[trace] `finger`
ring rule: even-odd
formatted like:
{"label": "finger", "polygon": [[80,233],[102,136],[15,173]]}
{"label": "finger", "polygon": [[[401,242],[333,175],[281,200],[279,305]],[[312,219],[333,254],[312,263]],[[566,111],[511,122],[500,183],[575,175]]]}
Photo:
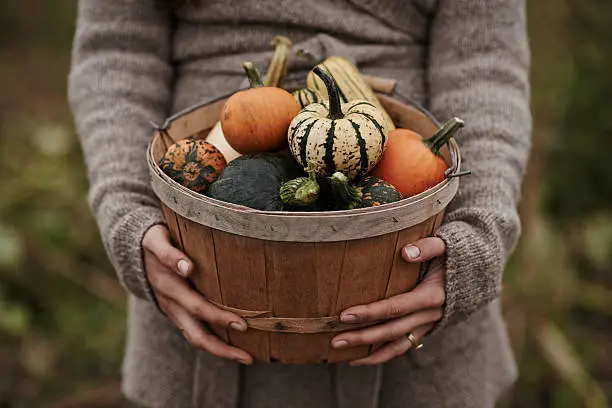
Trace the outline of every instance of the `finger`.
{"label": "finger", "polygon": [[189,276],[193,269],[193,264],[185,254],[172,245],[168,229],[161,225],[155,225],[148,230],[143,239],[143,248],[152,253],[159,259],[161,263],[173,271],[184,277]]}
{"label": "finger", "polygon": [[193,347],[204,350],[218,357],[228,359],[235,360],[243,364],[250,365],[252,362],[252,358],[249,354],[242,350],[224,343],[222,340],[206,331],[200,322],[199,322],[184,309],[176,303],[166,299],[165,304],[166,312],[170,318],[182,333],[185,338]]}
{"label": "finger", "polygon": [[149,265],[150,272],[148,274],[149,280],[155,292],[170,299],[184,309],[195,318],[205,321],[213,325],[232,329],[243,332],[247,330],[247,324],[242,318],[233,313],[219,309],[210,303],[199,293],[190,287],[186,281],[177,276],[169,270],[157,260],[153,260]]}
{"label": "finger", "polygon": [[341,334],[335,337],[332,341],[333,348],[345,348],[393,341],[399,339],[407,333],[411,332],[416,328],[431,323],[437,322],[442,316],[442,309],[438,308],[417,312],[409,315],[386,323],[365,329],[347,332]]}
{"label": "finger", "polygon": [[[365,358],[352,361],[350,365],[354,366],[371,365],[377,365],[382,364],[390,360],[407,352],[413,346],[406,334],[404,336],[386,345],[371,355]],[[427,324],[416,328],[412,332],[413,335],[419,343],[423,337],[433,328],[433,324]]]}
{"label": "finger", "polygon": [[427,237],[404,247],[402,250],[402,257],[407,262],[421,262],[429,260],[436,257],[444,255],[446,248],[444,241],[437,237]]}
{"label": "finger", "polygon": [[341,313],[341,321],[345,323],[379,322],[399,318],[418,311],[438,308],[442,307],[445,301],[445,293],[442,281],[438,284],[431,284],[419,286],[410,292],[401,294],[366,305],[361,305],[352,307]]}

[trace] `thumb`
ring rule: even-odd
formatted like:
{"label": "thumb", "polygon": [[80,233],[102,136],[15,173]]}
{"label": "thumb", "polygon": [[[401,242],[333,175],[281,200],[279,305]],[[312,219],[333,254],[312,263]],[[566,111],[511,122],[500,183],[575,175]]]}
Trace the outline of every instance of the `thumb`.
{"label": "thumb", "polygon": [[162,225],[155,225],[148,230],[143,239],[143,248],[151,253],[165,266],[181,276],[186,277],[190,275],[193,270],[193,263],[184,253],[172,245],[168,229]]}
{"label": "thumb", "polygon": [[445,254],[446,248],[444,241],[437,237],[427,237],[406,246],[402,249],[402,256],[405,261],[410,262],[420,262],[427,261]]}

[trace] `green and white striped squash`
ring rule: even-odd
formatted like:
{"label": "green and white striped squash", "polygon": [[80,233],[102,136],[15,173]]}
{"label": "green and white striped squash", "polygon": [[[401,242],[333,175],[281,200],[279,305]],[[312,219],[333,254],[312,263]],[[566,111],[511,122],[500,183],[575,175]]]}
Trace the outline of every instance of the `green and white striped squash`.
{"label": "green and white striped squash", "polygon": [[[339,95],[342,103],[345,103],[355,99],[366,100],[372,103],[379,108],[385,117],[389,131],[395,129],[393,121],[380,102],[376,94],[368,84],[356,66],[347,59],[341,56],[332,55],[318,65],[330,74],[334,79],[337,85]],[[329,96],[325,85],[312,69],[307,76],[306,82],[307,88],[311,89],[318,93],[321,99],[325,99]]]}
{"label": "green and white striped squash", "polygon": [[350,180],[364,175],[374,168],[381,158],[386,145],[388,129],[383,113],[370,102],[363,100],[354,100],[341,105],[334,78],[318,66],[314,71],[325,83],[328,88],[329,102],[314,103],[301,110],[291,123],[288,133],[289,148],[300,165],[306,167],[310,165],[314,167],[318,176],[330,176],[337,171],[344,173]]}

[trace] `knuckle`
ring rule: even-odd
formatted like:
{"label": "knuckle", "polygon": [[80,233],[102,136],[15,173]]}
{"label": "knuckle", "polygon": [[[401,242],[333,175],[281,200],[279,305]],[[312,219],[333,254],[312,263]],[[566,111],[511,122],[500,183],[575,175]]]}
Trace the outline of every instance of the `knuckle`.
{"label": "knuckle", "polygon": [[204,321],[213,325],[222,326],[227,326],[229,320],[223,312],[217,310],[209,304],[204,301],[202,301],[193,305],[191,310],[191,314],[200,319]]}
{"label": "knuckle", "polygon": [[227,359],[231,358],[231,352],[229,346],[227,346],[211,340],[213,336],[207,335],[211,338],[206,339],[206,343],[203,348],[210,353],[217,357]]}
{"label": "knuckle", "polygon": [[165,251],[161,251],[158,255],[158,258],[162,264],[163,264],[169,267],[173,266],[174,257],[173,256],[172,252],[168,250],[163,250]]}
{"label": "knuckle", "polygon": [[150,284],[154,289],[158,289],[160,285],[160,275],[156,269],[152,268],[148,268],[147,273],[147,278]]}
{"label": "knuckle", "polygon": [[362,319],[367,321],[375,319],[377,317],[375,316],[376,312],[375,309],[372,304],[368,304],[367,306],[366,304],[363,310],[360,314],[362,318]]}
{"label": "knuckle", "polygon": [[385,340],[395,340],[393,341],[400,339],[406,334],[407,330],[401,326],[400,325],[396,325],[396,326],[390,329],[387,334]]}
{"label": "knuckle", "polygon": [[159,306],[159,307],[166,315],[170,317],[171,315],[170,310],[168,307],[168,302],[164,296],[157,296],[157,302]]}
{"label": "knuckle", "polygon": [[210,348],[211,348],[207,336],[204,334],[192,335],[185,332],[186,333],[185,335],[188,340],[193,347],[204,350],[211,351]]}
{"label": "knuckle", "polygon": [[391,347],[393,354],[393,356],[398,356],[405,353],[408,349],[410,345],[408,344],[409,345],[406,344],[407,340],[403,341],[397,341],[393,343]]}
{"label": "knuckle", "polygon": [[382,341],[381,337],[382,337],[380,334],[371,332],[364,332],[360,337],[361,344],[374,344],[374,343]]}
{"label": "knuckle", "polygon": [[231,319],[229,314],[222,311],[218,309],[213,306],[208,306],[208,320],[211,324],[224,327],[229,325]]}
{"label": "knuckle", "polygon": [[356,333],[356,335],[354,341],[354,343],[361,345],[371,344],[370,340],[373,336],[367,332],[364,331]]}
{"label": "knuckle", "polygon": [[155,278],[155,283],[152,282],[151,285],[159,292],[165,295],[170,295],[172,291],[172,281],[162,274],[157,274],[160,275]]}
{"label": "knuckle", "polygon": [[443,289],[441,288],[436,288],[435,290],[431,290],[427,298],[428,304],[429,307],[433,308],[437,308],[442,307],[445,301],[445,293]]}
{"label": "knuckle", "polygon": [[402,310],[401,305],[397,302],[393,302],[389,301],[387,306],[385,308],[385,319],[388,320],[394,319],[401,316],[402,314]]}
{"label": "knuckle", "polygon": [[[230,325],[234,322],[238,323],[244,330],[245,326],[242,322],[237,322],[237,320],[233,314],[229,313],[220,313],[219,315],[212,324],[221,327],[229,328],[232,327],[232,330],[237,330],[231,326]],[[240,315],[237,319],[241,319]],[[248,329],[248,324],[246,326]]]}
{"label": "knuckle", "polygon": [[197,302],[199,303],[192,304],[189,309],[190,314],[191,314],[195,317],[199,318],[199,319],[207,321],[207,312],[205,306],[201,303]]}

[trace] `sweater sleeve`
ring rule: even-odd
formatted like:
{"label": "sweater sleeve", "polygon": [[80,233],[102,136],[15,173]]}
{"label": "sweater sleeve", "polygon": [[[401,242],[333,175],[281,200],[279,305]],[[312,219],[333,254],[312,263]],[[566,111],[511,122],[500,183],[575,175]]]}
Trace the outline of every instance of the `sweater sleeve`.
{"label": "sweater sleeve", "polygon": [[472,170],[472,175],[462,178],[459,193],[448,208],[444,223],[437,233],[447,244],[446,271],[446,303],[443,317],[438,327],[459,322],[499,296],[505,264],[520,235],[520,223],[516,208],[519,199],[521,183],[530,149],[531,119],[529,104],[529,54],[526,28],[524,0],[440,0],[432,22],[428,74],[430,97],[430,109],[434,115],[442,120],[457,116],[465,120],[466,126],[457,137],[462,155],[464,168]]}
{"label": "sweater sleeve", "polygon": [[99,227],[103,243],[124,287],[138,297],[152,301],[153,296],[145,274],[142,253],[142,237],[152,225],[164,223],[158,202],[151,189],[145,157],[146,147],[152,131],[150,120],[161,124],[167,113],[172,75],[172,69],[169,63],[170,33],[169,13],[159,6],[157,1],[127,0],[100,1],[96,0],[80,0],[70,76],[68,94],[85,158],[90,184],[88,199]]}

